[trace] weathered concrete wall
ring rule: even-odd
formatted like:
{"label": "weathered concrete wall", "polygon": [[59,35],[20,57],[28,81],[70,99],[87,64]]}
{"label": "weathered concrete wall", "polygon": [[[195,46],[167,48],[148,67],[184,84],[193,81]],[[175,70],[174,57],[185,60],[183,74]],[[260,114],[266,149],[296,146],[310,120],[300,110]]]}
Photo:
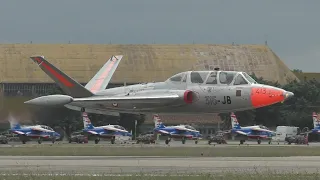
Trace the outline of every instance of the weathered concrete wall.
{"label": "weathered concrete wall", "polygon": [[286,66],[267,46],[261,45],[214,45],[210,44],[162,45],[101,45],[97,44],[93,45],[87,44],[0,44],[0,82],[17,82],[21,83],[30,82],[53,82],[34,62],[28,58],[33,55],[43,55],[52,63],[75,79],[80,82],[88,82],[111,55],[123,54],[124,58],[114,75],[112,82],[117,83],[127,82],[132,83],[152,81],[162,81],[179,72],[189,70],[200,70],[211,69],[215,67],[219,67],[224,70],[233,70],[246,71],[248,74],[254,72],[257,76],[261,76],[268,80],[278,81],[280,83],[286,83],[288,79],[295,79],[295,76]]}

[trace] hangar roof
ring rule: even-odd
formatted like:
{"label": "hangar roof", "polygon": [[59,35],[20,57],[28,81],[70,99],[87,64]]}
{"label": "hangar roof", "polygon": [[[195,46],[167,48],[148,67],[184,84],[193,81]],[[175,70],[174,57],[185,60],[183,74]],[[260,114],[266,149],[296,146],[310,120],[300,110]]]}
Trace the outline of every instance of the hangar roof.
{"label": "hangar roof", "polygon": [[296,77],[271,49],[264,45],[225,45],[203,44],[174,44],[170,45],[164,44],[106,45],[108,44],[0,44],[0,82],[17,83],[25,83],[54,82],[28,57],[36,55],[41,55],[46,56],[47,60],[76,80],[82,83],[88,82],[106,61],[113,55],[123,54],[124,56],[110,83],[133,83],[153,81],[162,81],[179,72],[189,70],[210,70],[217,67],[223,70],[235,70],[244,71],[250,74],[254,72],[257,76],[261,76],[268,80],[277,81],[282,84]]}

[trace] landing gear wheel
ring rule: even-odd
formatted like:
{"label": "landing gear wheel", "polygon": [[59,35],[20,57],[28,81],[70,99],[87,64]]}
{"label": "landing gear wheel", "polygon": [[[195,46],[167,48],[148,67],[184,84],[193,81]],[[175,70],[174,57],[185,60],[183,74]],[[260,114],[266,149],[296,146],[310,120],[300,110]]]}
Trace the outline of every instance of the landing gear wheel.
{"label": "landing gear wheel", "polygon": [[240,140],[240,144],[243,144],[245,141],[246,140]]}
{"label": "landing gear wheel", "polygon": [[185,144],[186,140],[184,137],[182,140],[182,144]]}
{"label": "landing gear wheel", "polygon": [[271,144],[271,141],[269,141],[268,144]]}
{"label": "landing gear wheel", "polygon": [[21,143],[26,144],[26,141],[24,140],[21,141],[23,142]]}
{"label": "landing gear wheel", "polygon": [[198,140],[197,141],[196,139],[195,144],[198,144]]}
{"label": "landing gear wheel", "polygon": [[42,143],[42,139],[40,137],[38,140],[38,144],[41,144]]}
{"label": "landing gear wheel", "polygon": [[261,144],[261,140],[257,140],[257,143],[260,144]]}
{"label": "landing gear wheel", "polygon": [[56,138],[54,136],[51,141],[52,141],[52,144],[54,144],[56,140]]}
{"label": "landing gear wheel", "polygon": [[81,112],[85,112],[85,108],[82,107],[81,110]]}
{"label": "landing gear wheel", "polygon": [[166,141],[165,139],[165,144],[168,145],[170,141],[168,138]]}
{"label": "landing gear wheel", "polygon": [[111,144],[115,144],[115,136],[113,136],[111,140]]}
{"label": "landing gear wheel", "polygon": [[73,140],[69,139],[69,143],[73,142],[71,141]]}

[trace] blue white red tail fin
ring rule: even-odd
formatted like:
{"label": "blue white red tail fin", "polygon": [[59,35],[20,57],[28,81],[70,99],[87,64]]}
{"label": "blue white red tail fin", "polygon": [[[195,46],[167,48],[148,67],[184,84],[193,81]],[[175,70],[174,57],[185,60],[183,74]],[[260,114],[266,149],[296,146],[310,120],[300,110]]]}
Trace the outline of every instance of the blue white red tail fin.
{"label": "blue white red tail fin", "polygon": [[165,128],[165,127],[161,121],[161,120],[158,114],[154,114],[153,116],[153,120],[155,124],[155,128]]}
{"label": "blue white red tail fin", "polygon": [[230,116],[231,116],[231,121],[232,129],[241,129],[241,127],[237,119],[235,114],[232,112]]}
{"label": "blue white red tail fin", "polygon": [[320,121],[317,117],[317,115],[314,111],[312,117],[313,115],[313,121],[314,129],[320,129]]}
{"label": "blue white red tail fin", "polygon": [[87,113],[86,112],[82,112],[82,116],[84,125],[84,129],[94,129],[94,127],[91,122],[89,118]]}

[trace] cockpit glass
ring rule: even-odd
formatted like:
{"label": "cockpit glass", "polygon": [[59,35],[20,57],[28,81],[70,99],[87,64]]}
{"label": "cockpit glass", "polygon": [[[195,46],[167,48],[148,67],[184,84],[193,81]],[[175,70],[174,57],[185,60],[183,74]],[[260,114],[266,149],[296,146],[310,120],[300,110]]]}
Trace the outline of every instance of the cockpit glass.
{"label": "cockpit glass", "polygon": [[206,84],[217,84],[217,72],[213,71],[215,72],[211,72],[206,82]]}
{"label": "cockpit glass", "polygon": [[183,78],[182,82],[186,82],[187,76],[187,74],[185,74]]}
{"label": "cockpit glass", "polygon": [[262,129],[264,129],[268,130],[269,129],[265,126],[262,125],[258,126]]}
{"label": "cockpit glass", "polygon": [[243,78],[242,74],[238,74],[234,82],[234,85],[239,85],[248,84],[248,82]]}
{"label": "cockpit glass", "polygon": [[247,74],[247,73],[244,72],[242,73],[247,80],[251,83],[253,84],[257,84],[257,83],[252,77]]}
{"label": "cockpit glass", "polygon": [[191,79],[190,77],[192,83],[198,83],[202,84],[205,80],[209,72],[201,72],[193,71],[195,72],[191,72],[190,75]]}
{"label": "cockpit glass", "polygon": [[231,71],[229,72],[225,71],[221,71],[219,74],[219,78],[220,84],[230,84],[233,80],[234,78],[237,73],[238,72],[231,72]]}
{"label": "cockpit glass", "polygon": [[185,73],[180,73],[178,74],[177,74],[171,77],[170,80],[171,81],[176,82],[180,82],[183,77]]}

